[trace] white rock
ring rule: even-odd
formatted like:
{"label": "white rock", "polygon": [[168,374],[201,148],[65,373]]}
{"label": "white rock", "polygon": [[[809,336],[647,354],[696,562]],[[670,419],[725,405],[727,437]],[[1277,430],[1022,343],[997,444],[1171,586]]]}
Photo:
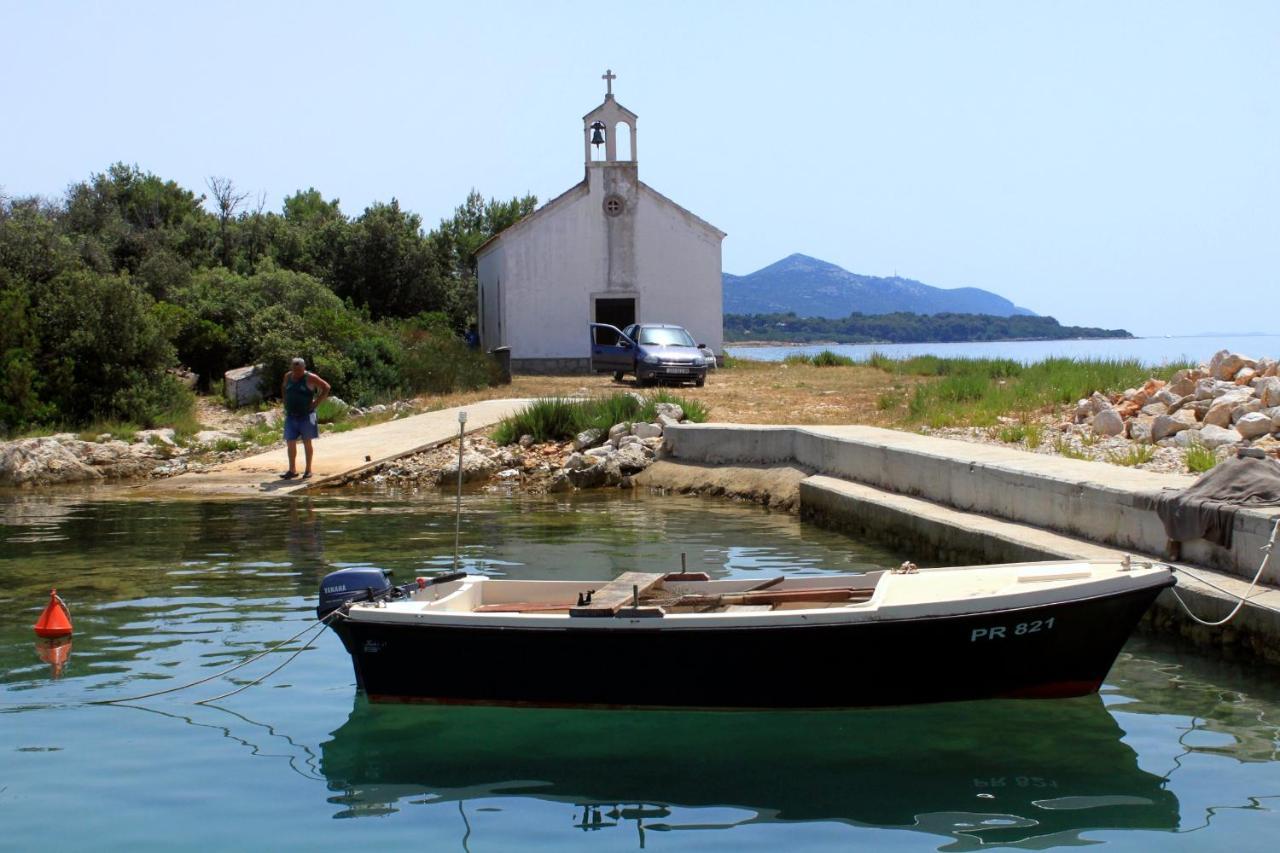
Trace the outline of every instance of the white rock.
{"label": "white rock", "polygon": [[1141,408],[1141,414],[1153,417],[1168,414],[1168,405],[1160,402],[1152,402]]}
{"label": "white rock", "polygon": [[1165,387],[1156,392],[1151,399],[1151,404],[1159,403],[1169,407],[1174,405],[1180,401],[1181,396],[1172,392],[1169,387]]}
{"label": "white rock", "polygon": [[1151,441],[1155,443],[1188,429],[1194,429],[1197,424],[1192,409],[1183,409],[1171,415],[1156,416],[1151,426]]}
{"label": "white rock", "polygon": [[1114,436],[1122,434],[1125,428],[1123,419],[1115,409],[1108,407],[1098,412],[1092,419],[1091,428],[1096,435],[1105,436]]}
{"label": "white rock", "polygon": [[495,475],[498,479],[507,480],[518,479],[522,473],[517,469],[513,468],[509,468],[500,471]]}
{"label": "white rock", "polygon": [[584,451],[584,456],[595,459],[600,459],[609,457],[617,452],[610,444],[593,448]]}
{"label": "white rock", "polygon": [[1213,354],[1205,366],[1210,375],[1216,375],[1220,366],[1224,360],[1231,352],[1226,349],[1222,349]]}
{"label": "white rock", "polygon": [[620,437],[617,442],[616,446],[620,449],[623,447],[633,444],[642,444],[643,440],[636,436],[628,434]]}
{"label": "white rock", "polygon": [[70,447],[61,442],[47,438],[17,440],[0,444],[0,485],[35,486],[103,479],[102,473],[80,459]]}
{"label": "white rock", "polygon": [[1269,434],[1272,430],[1272,421],[1270,417],[1260,412],[1252,412],[1244,415],[1235,425],[1235,430],[1246,439],[1257,438]]}
{"label": "white rock", "polygon": [[1152,430],[1154,418],[1150,417],[1139,417],[1131,419],[1128,423],[1128,427],[1129,437],[1133,440],[1142,443],[1149,443],[1152,439]]}
{"label": "white rock", "polygon": [[1252,398],[1244,403],[1233,408],[1232,413],[1232,423],[1237,422],[1247,414],[1259,412],[1264,408],[1260,399],[1256,398]]}
{"label": "white rock", "polygon": [[531,447],[535,442],[535,440],[531,434],[525,434],[520,436],[518,443],[520,447],[525,448]]}
{"label": "white rock", "polygon": [[1255,392],[1264,407],[1268,408],[1273,407],[1280,406],[1280,378],[1273,376],[1262,378],[1262,380],[1255,386]]}
{"label": "white rock", "polygon": [[135,441],[152,444],[159,444],[170,447],[176,446],[175,437],[175,431],[171,428],[160,428],[162,429],[143,430],[136,433],[134,437]]}
{"label": "white rock", "polygon": [[634,423],[631,428],[631,434],[639,438],[644,439],[656,438],[662,436],[662,427],[656,424],[646,423]]}
{"label": "white rock", "polygon": [[604,433],[601,429],[591,428],[578,433],[575,437],[573,443],[573,449],[576,451],[581,451],[597,445],[603,440]]}
{"label": "white rock", "polygon": [[1193,394],[1196,388],[1196,380],[1190,376],[1190,371],[1184,370],[1179,370],[1174,376],[1166,389],[1171,393],[1178,396],[1183,397]]}
{"label": "white rock", "polygon": [[643,469],[648,465],[650,460],[645,454],[643,445],[637,444],[632,444],[624,447],[617,452],[617,461],[623,473],[633,473]]}
{"label": "white rock", "polygon": [[1094,412],[1089,399],[1081,399],[1077,402],[1074,419],[1078,423],[1082,423],[1090,418]]}
{"label": "white rock", "polygon": [[[462,478],[464,482],[468,482],[488,478],[498,467],[496,461],[485,455],[472,450],[464,450],[461,461],[462,467]],[[458,457],[451,457],[440,472],[441,483],[457,482],[459,463]]]}
{"label": "white rock", "polygon": [[657,417],[657,421],[660,426],[665,429],[667,427],[677,425],[681,422],[680,421],[665,414],[659,414]]}
{"label": "white rock", "polygon": [[201,444],[213,444],[220,441],[239,441],[239,436],[229,432],[221,430],[202,430],[193,436],[194,443]]}
{"label": "white rock", "polygon": [[576,470],[587,467],[594,464],[594,460],[587,458],[584,454],[575,452],[566,459],[563,467],[567,470]]}
{"label": "white rock", "polygon": [[665,402],[655,403],[655,411],[656,415],[661,416],[665,415],[673,419],[677,423],[684,418],[684,413],[682,407],[674,403]]}
{"label": "white rock", "polygon": [[1238,353],[1230,353],[1224,350],[1214,355],[1210,363],[1210,374],[1218,379],[1225,380],[1232,379],[1244,366],[1251,366],[1256,363],[1251,359]]}
{"label": "white rock", "polygon": [[283,413],[281,409],[271,409],[269,410],[255,413],[246,417],[245,423],[249,425],[260,426],[273,426],[280,422],[283,417]]}
{"label": "white rock", "polygon": [[615,447],[619,446],[621,438],[629,436],[630,432],[631,424],[626,422],[612,425],[608,432],[608,439]]}
{"label": "white rock", "polygon": [[369,414],[380,414],[385,413],[388,409],[386,405],[382,404],[375,404],[367,410]]}
{"label": "white rock", "polygon": [[1271,418],[1273,431],[1280,432],[1280,406],[1277,406],[1262,410]]}
{"label": "white rock", "polygon": [[1235,393],[1222,395],[1213,401],[1204,417],[1204,423],[1222,427],[1226,427],[1230,425],[1232,418],[1232,411],[1249,400],[1251,396],[1248,391],[1239,390]]}
{"label": "white rock", "polygon": [[1110,401],[1103,395],[1099,392],[1094,391],[1090,397],[1089,402],[1092,413],[1096,414],[1106,408],[1110,408]]}
{"label": "white rock", "polygon": [[1238,443],[1243,440],[1241,434],[1234,429],[1227,429],[1211,424],[1203,427],[1199,432],[1200,442],[1209,449],[1215,449],[1219,447]]}
{"label": "white rock", "polygon": [[236,408],[258,402],[263,398],[262,388],[265,381],[265,365],[260,364],[227,370],[224,374],[224,395],[229,405]]}

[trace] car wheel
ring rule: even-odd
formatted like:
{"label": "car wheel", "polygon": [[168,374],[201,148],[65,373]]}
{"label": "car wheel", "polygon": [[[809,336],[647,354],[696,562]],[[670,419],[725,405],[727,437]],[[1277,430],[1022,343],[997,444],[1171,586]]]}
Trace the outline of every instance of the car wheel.
{"label": "car wheel", "polygon": [[695,387],[703,387],[705,384],[705,377],[701,377],[695,380]]}
{"label": "car wheel", "polygon": [[613,379],[616,383],[622,381],[624,375],[623,371],[614,371],[613,374]]}

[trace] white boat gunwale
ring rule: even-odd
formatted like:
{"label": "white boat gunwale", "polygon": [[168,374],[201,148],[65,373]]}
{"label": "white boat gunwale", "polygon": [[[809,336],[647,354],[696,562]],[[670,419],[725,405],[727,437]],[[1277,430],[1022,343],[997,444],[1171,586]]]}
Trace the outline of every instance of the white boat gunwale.
{"label": "white boat gunwale", "polygon": [[[861,574],[788,576],[771,590],[829,589],[837,584],[874,589],[870,598],[835,605],[742,612],[670,612],[653,617],[627,615],[625,610],[610,618],[574,618],[566,609],[553,612],[475,612],[471,608],[490,602],[483,595],[489,590],[520,596],[509,601],[557,603],[587,589],[607,582],[591,580],[501,580],[477,574],[419,591],[406,600],[352,604],[344,617],[354,622],[464,628],[508,628],[588,631],[599,630],[638,630],[685,631],[738,628],[765,628],[899,622],[990,614],[994,620],[1027,609],[1105,598],[1167,583],[1172,570],[1160,563],[1135,563],[1127,570],[1117,561],[1052,561],[926,569],[914,574],[897,574],[886,570]],[[673,592],[739,593],[759,583],[759,577],[705,581],[674,581],[666,587]],[[951,594],[937,595],[939,580],[950,580]],[[999,582],[994,588],[973,583],[981,578]]]}

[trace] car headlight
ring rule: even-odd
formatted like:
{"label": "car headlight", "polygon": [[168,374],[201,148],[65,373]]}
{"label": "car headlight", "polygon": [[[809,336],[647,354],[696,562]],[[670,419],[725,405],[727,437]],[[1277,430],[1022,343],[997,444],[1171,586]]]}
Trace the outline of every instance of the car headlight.
{"label": "car headlight", "polygon": [[660,364],[660,359],[658,355],[650,353],[643,356],[642,361],[647,364]]}

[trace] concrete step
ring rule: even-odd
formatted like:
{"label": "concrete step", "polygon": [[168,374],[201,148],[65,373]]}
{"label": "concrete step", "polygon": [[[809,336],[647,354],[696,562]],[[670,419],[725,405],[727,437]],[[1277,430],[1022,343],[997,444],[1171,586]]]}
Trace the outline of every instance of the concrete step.
{"label": "concrete step", "polygon": [[[664,434],[671,459],[682,462],[739,465],[782,463],[800,465],[818,473],[918,497],[969,512],[1019,522],[1119,548],[1161,554],[1167,537],[1154,508],[1154,499],[1168,489],[1184,489],[1196,480],[1189,475],[1156,473],[1104,463],[865,426],[771,426],[723,424],[694,424],[672,427]],[[1183,559],[1251,579],[1260,562],[1259,548],[1266,542],[1280,509],[1241,508],[1235,514],[1232,548],[1223,548],[1200,539],[1183,545]],[[1268,569],[1268,581],[1280,584],[1280,557]]]}
{"label": "concrete step", "polygon": [[1211,622],[1226,616],[1247,593],[1250,597],[1232,621],[1222,628],[1208,628],[1190,620],[1170,590],[1161,595],[1145,623],[1156,631],[1186,636],[1200,645],[1220,646],[1226,652],[1280,664],[1280,587],[1260,584],[1249,594],[1249,582],[1230,573],[1162,560],[1156,555],[1109,547],[1041,528],[950,508],[936,503],[829,476],[815,475],[800,482],[801,517],[818,524],[889,543],[919,557],[919,562],[955,565],[1049,559],[1118,560],[1128,554],[1137,559],[1164,563],[1175,568],[1179,594],[1196,615]]}

